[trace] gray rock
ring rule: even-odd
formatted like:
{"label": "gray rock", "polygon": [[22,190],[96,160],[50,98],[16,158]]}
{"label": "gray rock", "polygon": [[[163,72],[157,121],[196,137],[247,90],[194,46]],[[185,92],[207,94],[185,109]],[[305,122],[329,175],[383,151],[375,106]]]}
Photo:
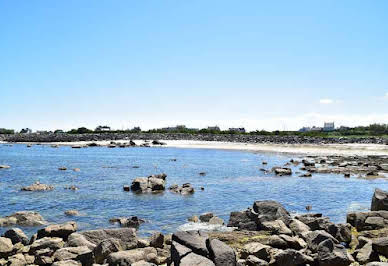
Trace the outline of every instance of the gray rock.
{"label": "gray rock", "polygon": [[281,167],[276,167],[272,168],[272,171],[277,175],[281,176],[288,175],[292,175],[292,171],[291,168]]}
{"label": "gray rock", "polygon": [[286,226],[282,220],[277,220],[273,221],[270,221],[262,222],[260,228],[263,230],[269,231],[274,234],[279,234],[292,235],[292,231]]}
{"label": "gray rock", "polygon": [[37,250],[45,249],[56,250],[64,247],[64,242],[62,238],[54,237],[53,238],[49,237],[45,237],[34,241],[34,242],[30,247],[30,254],[34,254]]}
{"label": "gray rock", "polygon": [[372,245],[374,250],[380,254],[385,256],[388,257],[388,237],[383,237],[379,238],[373,239],[373,243]]}
{"label": "gray rock", "polygon": [[347,266],[353,263],[354,261],[353,257],[347,252],[346,248],[340,245],[335,245],[333,241],[331,239],[327,239],[319,244],[317,248],[319,265],[322,266]]}
{"label": "gray rock", "polygon": [[17,228],[13,228],[8,230],[4,233],[4,237],[11,239],[12,243],[15,244],[20,242],[21,243],[26,246],[29,242],[29,240],[27,236],[21,229]]}
{"label": "gray rock", "polygon": [[79,262],[72,260],[67,260],[63,261],[58,261],[53,263],[52,266],[79,266],[83,265]]}
{"label": "gray rock", "polygon": [[139,228],[141,224],[145,223],[145,220],[142,219],[136,216],[128,216],[130,217],[125,217],[113,218],[109,220],[111,224],[112,223],[118,223],[123,227]]}
{"label": "gray rock", "polygon": [[13,245],[11,239],[3,237],[0,237],[0,258],[6,258],[11,254],[13,249]]}
{"label": "gray rock", "polygon": [[235,227],[239,229],[240,230],[257,231],[258,227],[256,222],[257,218],[257,214],[255,214],[250,210],[248,208],[248,210],[236,212],[231,212],[229,220],[228,227]]}
{"label": "gray rock", "polygon": [[55,251],[53,255],[54,259],[54,260],[59,261],[73,260],[77,260],[78,256],[85,253],[90,253],[91,251],[88,247],[84,246],[80,246],[82,247],[71,247],[61,248]]}
{"label": "gray rock", "polygon": [[252,255],[248,256],[244,264],[244,265],[251,266],[265,266],[269,265],[267,261],[260,259]]}
{"label": "gray rock", "polygon": [[109,254],[120,251],[124,250],[123,249],[118,239],[110,238],[110,239],[106,239],[102,241],[94,248],[93,252],[96,264],[97,263],[102,264]]}
{"label": "gray rock", "polygon": [[67,216],[78,216],[81,214],[76,210],[67,210],[63,213]]}
{"label": "gray rock", "polygon": [[233,249],[221,241],[217,239],[209,240],[208,238],[207,243],[208,248],[210,255],[210,257],[216,266],[235,266],[236,264],[236,255]]}
{"label": "gray rock", "polygon": [[157,255],[157,252],[155,248],[147,247],[149,248],[136,249],[121,251],[113,253],[112,253],[107,257],[107,261],[110,266],[120,266],[131,265],[136,262],[143,261],[141,260],[147,261],[147,256],[151,254]]}
{"label": "gray rock", "polygon": [[180,262],[183,257],[192,252],[193,251],[189,248],[175,241],[172,241],[171,248],[171,259],[174,263],[174,265],[179,265]]}
{"label": "gray rock", "polygon": [[13,214],[9,216],[3,217],[5,218],[0,218],[0,226],[10,226],[14,225],[27,226],[40,226],[45,224],[46,223],[42,216],[37,212],[31,211],[21,211]]}
{"label": "gray rock", "polygon": [[137,247],[137,243],[136,230],[133,228],[116,228],[114,229],[100,229],[81,232],[81,236],[82,235],[90,242],[96,245],[97,245],[102,241],[109,238],[115,238],[119,240],[121,245],[124,249],[131,249]]}
{"label": "gray rock", "polygon": [[[14,266],[23,266],[28,264],[25,257],[22,253],[18,253],[8,258],[8,262],[7,265]],[[0,265],[2,265],[1,262]]]}
{"label": "gray rock", "polygon": [[253,242],[245,245],[241,251],[241,258],[244,259],[248,258],[248,256],[252,255],[260,259],[268,261],[270,258],[270,253],[271,247],[267,245],[262,244],[258,242]]}
{"label": "gray rock", "polygon": [[37,238],[39,239],[45,237],[60,237],[64,239],[65,241],[67,240],[69,235],[77,231],[77,225],[75,222],[71,221],[72,222],[67,222],[63,224],[58,224],[50,225],[42,229],[38,230],[38,233]]}
{"label": "gray rock", "polygon": [[388,211],[388,192],[378,189],[376,189],[372,198],[371,206],[371,210],[374,211],[384,210]]}
{"label": "gray rock", "polygon": [[289,225],[289,227],[294,234],[299,235],[300,235],[309,231],[311,231],[310,227],[305,224],[302,222],[296,219],[292,219]]}
{"label": "gray rock", "polygon": [[89,241],[81,234],[77,233],[74,233],[69,236],[67,241],[66,244],[67,247],[75,247],[86,246],[90,249],[93,250],[96,246],[97,245]]}
{"label": "gray rock", "polygon": [[211,224],[215,224],[222,225],[224,224],[224,220],[218,217],[212,217],[209,221],[208,223]]}
{"label": "gray rock", "polygon": [[386,262],[371,262],[365,265],[366,266],[388,266],[388,263]]}
{"label": "gray rock", "polygon": [[184,257],[182,259],[179,265],[186,266],[215,266],[215,265],[212,261],[207,258],[197,254],[193,253],[190,253]]}
{"label": "gray rock", "polygon": [[172,235],[172,240],[181,244],[189,248],[199,255],[207,257],[209,256],[209,253],[207,248],[206,243],[207,238],[194,231],[187,232],[183,231],[178,231]]}
{"label": "gray rock", "polygon": [[199,220],[202,222],[209,222],[212,217],[213,219],[214,215],[214,214],[210,212],[202,214],[199,216]]}
{"label": "gray rock", "polygon": [[55,188],[51,185],[42,184],[39,182],[35,182],[35,183],[29,186],[22,187],[21,190],[24,191],[50,191],[54,189]]}
{"label": "gray rock", "polygon": [[284,250],[279,250],[273,257],[270,262],[270,266],[289,266],[304,265],[308,265],[314,262],[314,259],[309,256],[303,254],[302,252],[291,249],[288,249]]}
{"label": "gray rock", "polygon": [[378,260],[378,254],[374,251],[372,246],[372,242],[367,242],[369,243],[364,244],[362,248],[360,249],[359,250],[356,257],[356,260],[362,264],[366,264],[366,263]]}
{"label": "gray rock", "polygon": [[273,235],[269,237],[269,242],[268,244],[272,247],[282,249],[292,249],[299,250],[304,248],[307,246],[306,242],[302,239],[298,237],[293,237],[286,235]]}
{"label": "gray rock", "polygon": [[313,251],[313,252],[317,251],[318,247],[320,243],[326,240],[331,240],[334,242],[333,243],[337,244],[339,243],[335,238],[325,231],[321,230],[317,230],[317,231],[308,232],[308,233],[304,235],[309,249]]}
{"label": "gray rock", "polygon": [[159,248],[163,248],[164,244],[164,235],[162,233],[158,232],[157,232],[153,234],[152,235],[150,239],[150,246],[152,247]]}
{"label": "gray rock", "polygon": [[259,221],[261,222],[278,220],[282,220],[286,225],[290,224],[291,218],[287,210],[279,203],[275,201],[255,201],[253,205],[253,209],[255,213],[257,213]]}

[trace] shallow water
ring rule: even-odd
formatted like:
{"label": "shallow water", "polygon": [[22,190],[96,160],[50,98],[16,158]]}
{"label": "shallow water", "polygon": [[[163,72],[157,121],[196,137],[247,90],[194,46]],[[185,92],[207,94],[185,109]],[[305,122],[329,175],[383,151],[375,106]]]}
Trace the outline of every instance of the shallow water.
{"label": "shallow water", "polygon": [[[148,221],[140,227],[139,234],[147,234],[153,231],[172,232],[187,221],[188,217],[210,211],[227,221],[231,211],[242,210],[252,205],[253,201],[270,199],[279,201],[291,212],[298,213],[305,212],[305,205],[312,205],[313,212],[321,212],[335,222],[345,222],[347,212],[353,210],[367,210],[375,188],[388,189],[388,182],[382,179],[366,180],[355,178],[345,179],[342,175],[324,174],[316,174],[311,178],[300,178],[296,173],[291,177],[277,177],[272,174],[264,174],[258,169],[282,165],[297,156],[263,153],[259,154],[236,151],[202,149],[154,148],[117,148],[111,149],[104,147],[73,149],[69,147],[52,148],[48,146],[38,145],[28,148],[23,144],[11,146],[0,145],[0,164],[10,165],[11,169],[0,169],[0,217],[22,210],[37,210],[50,223],[59,223],[71,220],[77,221],[80,230],[114,226],[109,223],[109,219],[113,217],[136,215]],[[191,196],[176,195],[167,191],[157,195],[137,195],[123,191],[122,186],[130,183],[133,178],[165,172],[167,176],[167,187],[173,184],[181,184],[189,182],[194,185],[196,192]],[[29,185],[38,180],[42,183],[55,185],[55,190],[48,192],[20,192],[21,186]],[[65,217],[64,210],[77,209],[83,215],[78,217]],[[64,186],[74,185],[80,187],[78,191],[65,190]],[[31,235],[38,228],[23,228]],[[58,171],[61,166],[68,167],[67,171]],[[81,172],[73,172],[72,168],[80,168]],[[198,172],[206,172],[207,176],[200,176]],[[261,161],[267,161],[268,165],[262,165]],[[7,229],[0,227],[0,233]],[[206,190],[200,191],[202,185]],[[178,160],[171,161],[172,157]]]}

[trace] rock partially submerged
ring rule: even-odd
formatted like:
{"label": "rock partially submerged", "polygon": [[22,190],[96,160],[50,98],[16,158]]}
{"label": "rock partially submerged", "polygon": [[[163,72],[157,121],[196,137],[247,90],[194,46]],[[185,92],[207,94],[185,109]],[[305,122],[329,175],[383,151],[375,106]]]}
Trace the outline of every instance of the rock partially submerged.
{"label": "rock partially submerged", "polygon": [[8,165],[0,165],[0,169],[7,169],[12,168]]}
{"label": "rock partially submerged", "polygon": [[125,217],[113,218],[108,221],[111,223],[117,223],[121,226],[124,227],[139,228],[140,225],[146,222],[142,219],[136,216],[131,216],[129,217]]}
{"label": "rock partially submerged", "polygon": [[0,226],[11,226],[15,225],[24,226],[40,226],[46,224],[46,222],[43,218],[38,212],[30,211],[20,211],[8,216],[1,218],[0,219]]}
{"label": "rock partially submerged", "polygon": [[24,191],[50,191],[54,189],[54,186],[50,185],[42,184],[38,181],[33,184],[29,186],[22,187],[21,190]]}
{"label": "rock partially submerged", "polygon": [[[156,193],[163,192],[165,189],[165,180],[167,176],[166,174],[160,174],[156,175],[152,175],[148,177],[139,177],[134,179],[130,187],[133,192],[138,193]],[[125,186],[124,189],[125,191]]]}
{"label": "rock partially submerged", "polygon": [[169,187],[169,189],[171,192],[183,195],[189,195],[194,193],[195,191],[191,184],[190,183],[186,183],[181,186],[179,186],[176,184]]}

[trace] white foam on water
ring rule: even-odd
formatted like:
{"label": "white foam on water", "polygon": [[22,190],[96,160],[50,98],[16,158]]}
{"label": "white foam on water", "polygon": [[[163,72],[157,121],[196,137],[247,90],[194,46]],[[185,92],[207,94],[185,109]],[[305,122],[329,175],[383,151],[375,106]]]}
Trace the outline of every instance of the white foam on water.
{"label": "white foam on water", "polygon": [[224,225],[215,224],[203,223],[199,223],[189,222],[182,225],[177,228],[178,231],[195,231],[220,232],[229,232],[234,231],[235,228],[231,227],[228,227]]}

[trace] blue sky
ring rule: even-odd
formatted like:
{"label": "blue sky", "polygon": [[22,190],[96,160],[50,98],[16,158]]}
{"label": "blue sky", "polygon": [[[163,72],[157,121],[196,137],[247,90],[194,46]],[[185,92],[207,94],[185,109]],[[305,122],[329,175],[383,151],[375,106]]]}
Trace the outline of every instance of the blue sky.
{"label": "blue sky", "polygon": [[378,122],[388,123],[388,4],[385,0],[367,1],[350,0],[300,1],[241,1],[213,0],[179,1],[77,0],[55,1],[0,1],[0,127],[15,128],[29,127],[35,129],[67,129],[85,126],[93,128],[100,124],[108,124],[115,128],[127,128],[139,125],[143,128],[150,128],[183,124],[193,127],[203,127],[216,124],[224,128],[242,126],[251,129],[297,129],[302,126],[319,125],[332,119],[338,125],[354,125]]}

